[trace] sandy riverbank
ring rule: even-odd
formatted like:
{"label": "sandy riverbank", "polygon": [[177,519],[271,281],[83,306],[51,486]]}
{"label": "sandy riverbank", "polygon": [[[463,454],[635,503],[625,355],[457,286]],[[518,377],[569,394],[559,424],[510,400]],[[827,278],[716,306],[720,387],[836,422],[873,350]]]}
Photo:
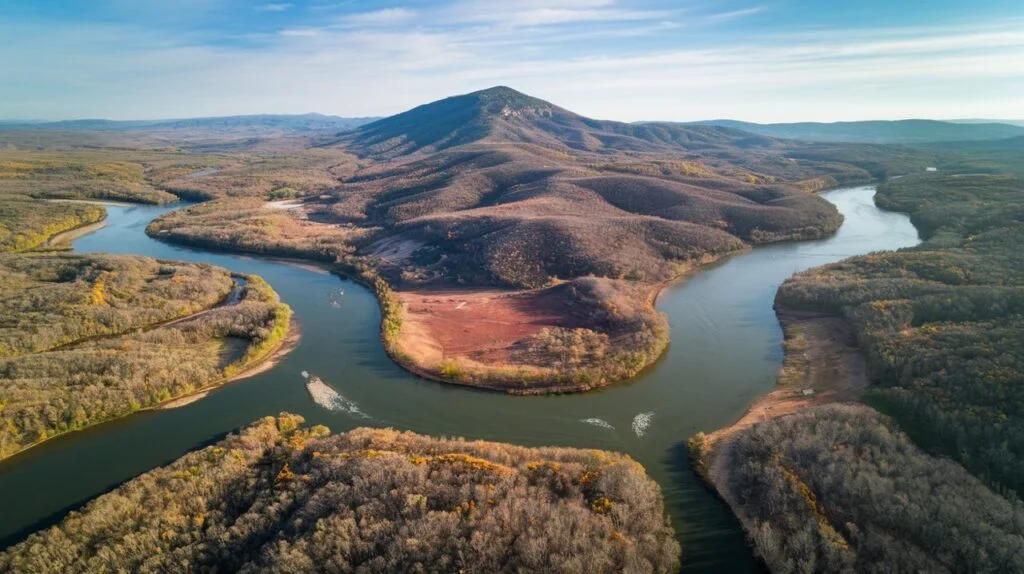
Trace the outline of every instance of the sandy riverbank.
{"label": "sandy riverbank", "polygon": [[757,400],[737,422],[706,435],[702,433],[690,439],[688,446],[694,468],[717,495],[729,505],[750,537],[754,524],[730,489],[730,472],[743,462],[734,457],[732,437],[739,431],[761,422],[823,404],[856,402],[868,386],[865,361],[858,346],[852,327],[842,317],[777,308],[776,312],[785,334],[785,358],[779,374],[778,387]]}
{"label": "sandy riverbank", "polygon": [[852,329],[843,318],[833,315],[778,309],[777,313],[785,335],[785,356],[777,387],[757,400],[737,422],[707,435],[710,444],[727,437],[733,433],[762,421],[792,413],[808,407],[827,403],[856,401],[868,386],[865,362],[861,354]]}
{"label": "sandy riverbank", "polygon": [[56,234],[43,243],[45,247],[52,247],[57,246],[63,243],[69,243],[75,239],[98,230],[106,226],[106,217],[97,222],[91,223],[63,232]]}
{"label": "sandy riverbank", "polygon": [[301,339],[301,331],[297,322],[293,317],[290,324],[288,334],[282,341],[265,359],[230,378],[214,386],[205,388],[190,394],[156,405],[144,410],[165,410],[183,407],[194,403],[206,397],[214,390],[222,385],[252,377],[269,370],[276,366],[289,353],[297,347]]}

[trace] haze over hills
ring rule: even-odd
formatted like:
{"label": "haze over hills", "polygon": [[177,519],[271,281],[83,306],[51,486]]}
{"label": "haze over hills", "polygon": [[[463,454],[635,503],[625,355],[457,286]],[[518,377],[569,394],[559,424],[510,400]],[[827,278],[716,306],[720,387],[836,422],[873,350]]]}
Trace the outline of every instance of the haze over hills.
{"label": "haze over hills", "polygon": [[350,118],[310,113],[311,114],[290,115],[265,114],[160,120],[134,120],[120,121],[101,119],[89,119],[54,121],[30,121],[8,120],[0,121],[0,130],[35,130],[58,131],[144,131],[148,132],[171,131],[249,131],[253,132],[268,131],[288,133],[327,132],[351,129],[375,120],[377,118]]}
{"label": "haze over hills", "polygon": [[963,119],[945,120],[949,122],[961,124],[984,124],[993,123],[1006,124],[1024,127],[1024,119],[998,119],[967,118]]}
{"label": "haze over hills", "polygon": [[909,144],[954,141],[972,141],[1001,139],[1024,135],[1024,124],[1019,125],[981,120],[957,122],[917,119],[890,121],[860,121],[827,123],[809,122],[763,124],[724,119],[695,122],[687,125],[704,125],[728,127],[760,135],[780,138],[828,142],[880,143],[885,144]]}

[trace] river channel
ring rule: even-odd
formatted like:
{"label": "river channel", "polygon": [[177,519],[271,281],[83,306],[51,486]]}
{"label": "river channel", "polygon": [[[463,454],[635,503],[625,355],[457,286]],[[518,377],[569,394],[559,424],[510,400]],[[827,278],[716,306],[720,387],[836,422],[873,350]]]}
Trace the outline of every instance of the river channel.
{"label": "river channel", "polygon": [[[639,379],[585,395],[518,397],[461,388],[420,380],[389,361],[378,339],[379,311],[372,292],[348,280],[285,262],[182,248],[150,239],[144,232],[147,222],[179,206],[108,206],[108,225],[73,242],[77,253],[108,252],[212,263],[236,272],[263,276],[292,308],[303,332],[299,346],[274,368],[249,379],[226,385],[202,400],[177,409],[144,412],[87,430],[59,437],[0,463],[0,548],[17,541],[130,478],[179,457],[261,417],[287,411],[303,415],[309,423],[325,424],[337,432],[361,426],[387,426],[435,435],[459,436],[531,445],[574,446],[624,451],[642,463],[662,488],[681,543],[684,571],[741,572],[758,570],[736,520],[689,469],[683,444],[694,433],[732,424],[756,398],[772,389],[782,358],[782,333],[771,306],[778,285],[793,273],[855,255],[916,245],[919,236],[905,215],[885,212],[873,206],[874,187],[857,187],[823,193],[846,217],[838,234],[824,240],[763,246],[712,265],[661,294],[657,307],[670,316],[672,344],[664,357]],[[304,386],[302,370],[318,375],[341,396],[323,406],[314,402]]]}

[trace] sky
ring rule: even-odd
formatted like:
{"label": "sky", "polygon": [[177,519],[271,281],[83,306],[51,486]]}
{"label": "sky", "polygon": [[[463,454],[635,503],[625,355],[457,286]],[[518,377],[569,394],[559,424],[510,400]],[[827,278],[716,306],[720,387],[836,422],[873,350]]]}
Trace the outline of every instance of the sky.
{"label": "sky", "polygon": [[0,14],[0,119],[153,119],[265,113],[320,113],[354,117],[390,115],[431,100],[504,84],[590,117],[627,121],[729,118],[761,122],[920,118],[985,118],[1024,119],[1024,0],[395,0],[2,0]]}

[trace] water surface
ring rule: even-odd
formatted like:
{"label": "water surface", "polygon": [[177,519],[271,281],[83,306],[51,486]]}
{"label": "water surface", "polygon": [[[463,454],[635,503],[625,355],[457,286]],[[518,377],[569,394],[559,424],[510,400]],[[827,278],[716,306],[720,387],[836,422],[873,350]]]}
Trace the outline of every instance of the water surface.
{"label": "water surface", "polygon": [[[378,340],[379,313],[373,294],[355,283],[282,262],[182,248],[161,243],[144,235],[148,221],[178,207],[108,206],[108,226],[73,242],[77,252],[111,252],[212,263],[237,272],[263,276],[293,309],[302,329],[302,343],[275,368],[252,378],[225,386],[199,402],[175,410],[146,412],[52,440],[0,464],[0,547],[14,542],[128,479],[172,460],[262,416],[290,411],[338,432],[365,425],[388,426],[436,435],[451,435],[524,444],[587,447],[624,451],[642,463],[661,485],[683,547],[685,571],[730,572],[757,570],[736,519],[691,473],[682,444],[697,431],[710,431],[733,423],[757,397],[772,389],[782,358],[782,333],[771,307],[778,285],[795,272],[854,255],[917,244],[919,236],[905,215],[883,212],[873,205],[874,187],[860,187],[823,193],[847,218],[836,236],[825,240],[764,246],[711,266],[661,295],[657,306],[670,316],[672,343],[665,357],[639,379],[589,394],[545,397],[516,397],[423,381],[403,371],[388,359]],[[321,376],[339,395],[317,405],[304,387],[303,370]]]}

